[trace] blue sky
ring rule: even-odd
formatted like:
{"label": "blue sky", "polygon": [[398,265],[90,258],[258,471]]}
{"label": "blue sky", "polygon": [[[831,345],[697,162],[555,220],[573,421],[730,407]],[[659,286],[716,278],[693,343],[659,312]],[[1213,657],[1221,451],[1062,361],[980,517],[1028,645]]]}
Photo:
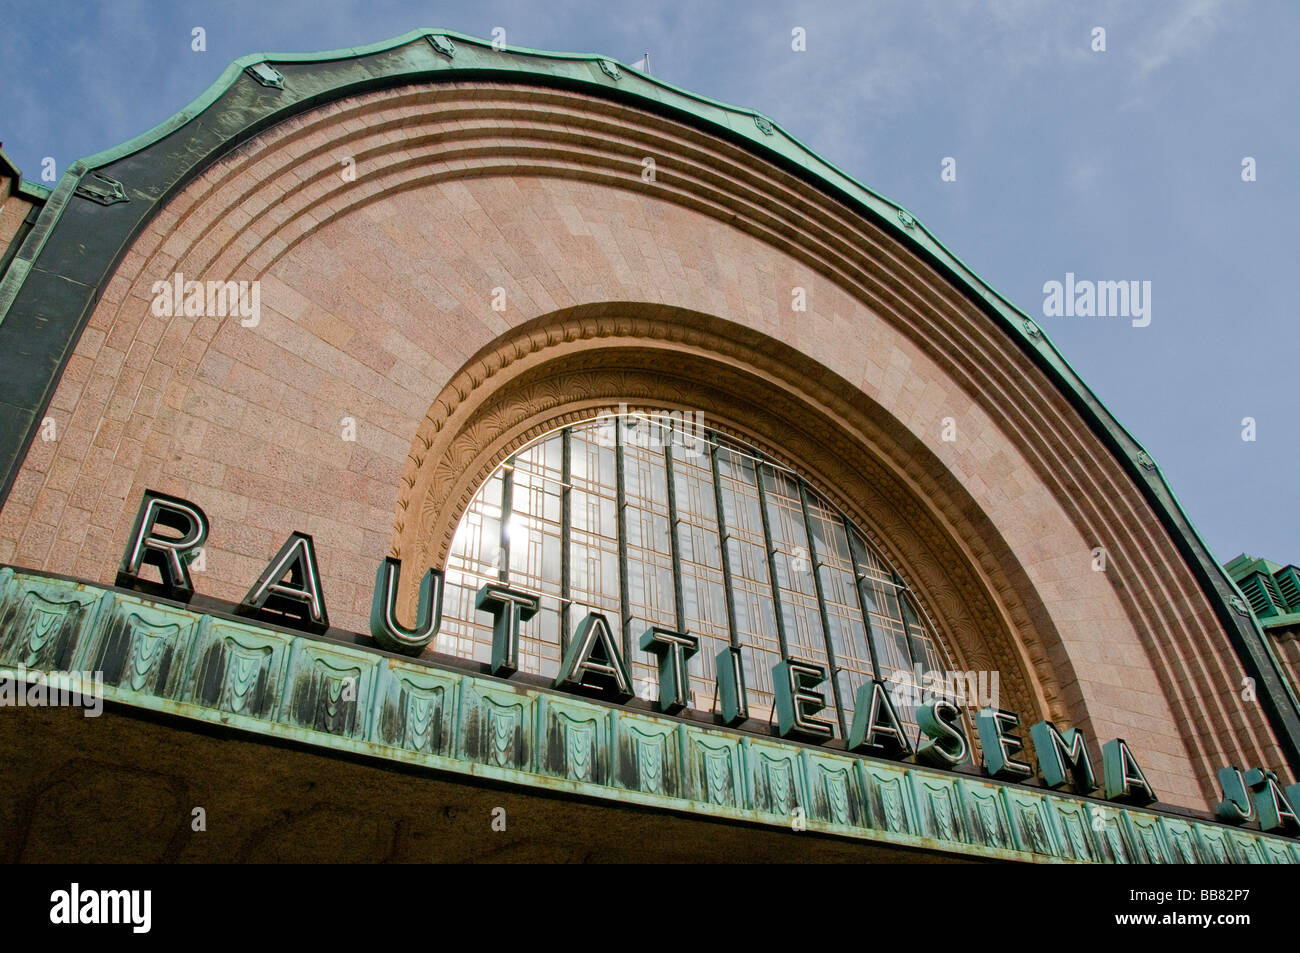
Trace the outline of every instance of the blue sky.
{"label": "blue sky", "polygon": [[[1037,319],[1087,383],[1157,460],[1196,526],[1220,561],[1244,551],[1283,562],[1300,561],[1300,411],[1291,388],[1300,365],[1294,296],[1300,214],[1300,60],[1295,51],[1300,3],[1215,0],[1152,3],[923,0],[785,3],[516,3],[333,2],[116,2],[103,4],[0,2],[0,143],[29,179],[39,179],[43,157],[54,157],[59,173],[72,161],[134,137],[181,108],[213,82],[231,60],[253,51],[303,52],[359,45],[429,25],[486,37],[502,26],[511,45],[605,54],[629,63],[650,51],[653,73],[679,86],[764,113],[858,181],[907,207],[988,283]],[[1151,324],[1137,329],[1124,317],[1043,317],[1044,284],[1069,272],[1081,279],[1151,281]],[[943,157],[956,159],[957,181],[940,181]],[[205,28],[207,52],[191,51],[191,29]],[[1255,158],[1258,180],[1242,182],[1242,159]],[[793,28],[805,30],[807,51],[791,50]],[[1092,51],[1095,27],[1106,29],[1106,52]],[[1257,440],[1241,439],[1246,416],[1256,419]]]}

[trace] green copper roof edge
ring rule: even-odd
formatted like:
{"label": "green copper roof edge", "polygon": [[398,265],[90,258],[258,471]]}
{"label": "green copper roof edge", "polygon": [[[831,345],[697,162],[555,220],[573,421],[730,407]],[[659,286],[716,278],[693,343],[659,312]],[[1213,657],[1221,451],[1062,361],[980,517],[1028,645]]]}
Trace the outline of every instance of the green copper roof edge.
{"label": "green copper roof edge", "polygon": [[[492,42],[451,30],[420,28],[389,39],[361,46],[311,53],[252,53],[234,60],[211,86],[178,112],[130,140],[81,159],[65,171],[65,177],[73,173],[76,165],[84,167],[77,178],[92,169],[100,168],[150,146],[185,125],[219,99],[248,67],[263,62],[286,62],[309,63],[351,58],[391,50],[431,35],[443,35],[492,50]],[[901,205],[871,189],[823,157],[764,114],[698,94],[639,71],[633,71],[641,79],[684,98],[735,114],[748,117],[763,116],[790,144],[798,148],[814,165],[803,164],[831,187],[862,193],[854,197],[861,201],[863,196],[884,204],[895,215],[903,211],[928,240],[934,255],[984,299],[997,308],[1008,308],[1019,318],[1038,322],[986,282]],[[556,60],[595,62],[606,60],[630,69],[614,58],[597,54],[568,53],[505,45],[503,52]],[[1039,328],[1045,342],[1073,379],[1104,410],[1102,403]],[[921,245],[907,228],[889,223],[895,234]],[[1111,415],[1112,419],[1141,451],[1141,444]],[[837,183],[827,180],[826,170],[843,180]],[[761,139],[749,136],[754,145],[764,145]],[[696,114],[698,118],[714,123],[709,117]],[[589,82],[585,77],[571,77]]]}
{"label": "green copper roof edge", "polygon": [[122,143],[89,156],[81,160],[90,168],[98,168],[140,151],[179,129],[202,113],[225,93],[248,67],[265,62],[321,62],[359,57],[396,48],[435,32],[440,33],[444,31],[414,30],[400,36],[367,45],[312,53],[255,53],[242,56],[231,62],[215,81],[197,97],[177,112],[146,131]]}
{"label": "green copper roof edge", "polygon": [[1211,551],[1195,525],[1185,511],[1159,466],[1152,460],[1154,470],[1177,512],[1181,514],[1191,534],[1209,557],[1208,563],[1216,568],[1219,574],[1246,607],[1246,614],[1242,619],[1247,619],[1259,638],[1259,644],[1270,660],[1278,677],[1278,682],[1289,698],[1293,708],[1300,710],[1300,699],[1290,679],[1285,676],[1285,670],[1270,640],[1266,637],[1263,625],[1250,606],[1250,602],[1226,568],[1215,560]]}
{"label": "green copper roof edge", "polygon": [[[145,132],[125,142],[78,160],[63,173],[65,178],[82,166],[78,179],[87,171],[107,165],[144,149],[184,126],[220,98],[249,66],[264,62],[286,62],[309,63],[351,58],[391,50],[431,35],[441,35],[493,50],[492,42],[455,31],[420,27],[396,37],[365,45],[311,53],[253,53],[234,60],[212,85],[182,109]],[[906,213],[931,246],[928,250],[983,299],[1000,310],[1008,309],[1018,318],[1039,322],[995,290],[946,246],[929,229],[902,206],[865,185],[817,153],[769,117],[753,109],[734,106],[682,88],[640,71],[634,71],[637,77],[681,97],[738,115],[765,118],[789,143],[805,154],[804,168],[817,173],[824,183],[844,191],[856,192],[859,202],[865,197],[885,205],[893,214]],[[502,52],[551,59],[589,63],[605,60],[630,69],[614,58],[597,54],[567,53],[506,45]],[[1074,382],[1104,411],[1104,405],[1038,327],[1051,354],[1057,357]],[[908,228],[889,222],[895,235],[922,245]],[[1140,450],[1144,448],[1111,414],[1111,419]],[[772,150],[759,138],[750,136],[751,143]],[[843,181],[831,182],[825,173],[832,173]],[[697,118],[716,124],[714,120],[696,113]],[[571,77],[595,85],[585,77]]]}
{"label": "green copper roof edge", "polygon": [[[1207,575],[1215,574],[1232,591],[1240,593],[1230,576],[1216,559],[1174,494],[1162,472],[1138,440],[1121,424],[1055,347],[1037,320],[997,292],[903,207],[870,189],[819,155],[761,112],[731,105],[688,91],[600,54],[574,54],[509,46],[497,48],[489,41],[451,30],[420,28],[396,37],[365,45],[322,52],[249,54],[233,61],[210,87],[184,108],[142,134],[70,165],[54,191],[63,194],[63,202],[47,201],[29,241],[37,240],[30,259],[25,242],[19,256],[32,262],[60,216],[69,195],[87,171],[110,164],[150,146],[179,129],[215,103],[249,66],[264,62],[320,63],[386,52],[434,35],[502,53],[585,65],[605,60],[630,70],[630,75],[673,96],[658,103],[746,141],[746,145],[794,164],[814,177],[817,183],[868,209],[899,239],[921,251],[934,264],[989,307],[1019,342],[1038,356],[1079,403],[1081,413],[1091,413],[1102,431],[1110,433],[1117,455],[1137,484],[1166,510],[1166,529],[1183,533]],[[0,323],[26,276],[26,269],[11,267],[0,280]],[[770,137],[757,128],[733,128],[704,113],[700,105],[738,117],[764,118],[774,130]],[[600,82],[589,74],[570,73],[561,78],[594,89],[611,90],[617,81]],[[516,60],[509,71],[551,79],[553,74],[531,70]],[[651,101],[655,99],[627,85],[618,88],[621,95]],[[1267,654],[1272,655],[1259,623],[1251,615],[1250,624]],[[1138,459],[1150,461],[1156,481],[1144,480]],[[491,71],[488,67],[457,67],[460,72]],[[768,139],[787,142],[793,151],[776,148]],[[1287,686],[1294,707],[1300,711],[1300,704]]]}
{"label": "green copper roof edge", "polygon": [[36,222],[21,244],[17,254],[0,277],[0,323],[2,323],[28,274],[38,258],[49,236],[60,219],[62,211],[73,194],[87,169],[79,159],[70,165],[52,190],[46,190]]}
{"label": "green copper roof edge", "polygon": [[22,177],[21,172],[15,164],[1,148],[0,151],[0,174],[8,174],[17,181],[21,182]]}
{"label": "green copper roof edge", "polygon": [[33,182],[24,179],[19,181],[16,188],[15,193],[25,198],[33,201],[42,202],[48,198],[52,191],[50,187]]}
{"label": "green copper roof edge", "polygon": [[1272,576],[1287,568],[1287,564],[1281,564],[1263,557],[1257,557],[1242,553],[1224,563],[1224,567],[1235,580],[1239,580],[1256,572],[1264,572]]}
{"label": "green copper roof edge", "polygon": [[1265,630],[1268,630],[1300,624],[1300,612],[1293,612],[1265,618],[1261,623]]}
{"label": "green copper roof edge", "polygon": [[51,190],[47,187],[38,183],[23,178],[21,172],[4,151],[0,148],[0,172],[12,173],[13,184],[11,194],[17,195],[30,201],[41,202],[48,196]]}

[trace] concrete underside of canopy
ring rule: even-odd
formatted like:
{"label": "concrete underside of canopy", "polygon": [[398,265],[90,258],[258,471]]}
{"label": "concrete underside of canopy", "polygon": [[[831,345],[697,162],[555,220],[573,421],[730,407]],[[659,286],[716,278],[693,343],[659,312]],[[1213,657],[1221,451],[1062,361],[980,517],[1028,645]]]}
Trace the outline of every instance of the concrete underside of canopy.
{"label": "concrete underside of canopy", "polygon": [[[707,819],[460,779],[425,770],[406,770],[363,758],[344,757],[290,744],[276,744],[242,733],[109,705],[97,719],[70,708],[8,708],[0,712],[0,749],[6,752],[7,769],[0,777],[0,838],[6,862],[68,863],[245,862],[660,862],[664,863],[777,862],[969,862],[962,856]],[[505,808],[506,831],[492,830],[493,809]],[[205,809],[206,831],[191,830],[196,806]]]}

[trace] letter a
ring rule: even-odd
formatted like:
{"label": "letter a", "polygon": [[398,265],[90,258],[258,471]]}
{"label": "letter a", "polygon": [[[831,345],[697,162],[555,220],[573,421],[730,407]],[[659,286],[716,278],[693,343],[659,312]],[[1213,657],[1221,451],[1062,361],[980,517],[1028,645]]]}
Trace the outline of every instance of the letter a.
{"label": "letter a", "polygon": [[595,690],[622,702],[634,696],[632,682],[614,639],[608,622],[604,615],[591,612],[580,624],[571,642],[555,682],[557,688]]}
{"label": "letter a", "polygon": [[329,626],[312,538],[300,532],[294,532],[236,609],[239,613],[320,632]]}

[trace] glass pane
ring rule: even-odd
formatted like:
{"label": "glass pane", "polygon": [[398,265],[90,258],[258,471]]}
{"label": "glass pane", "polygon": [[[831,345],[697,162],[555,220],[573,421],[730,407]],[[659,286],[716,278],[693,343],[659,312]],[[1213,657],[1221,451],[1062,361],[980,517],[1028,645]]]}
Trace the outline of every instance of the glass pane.
{"label": "glass pane", "polygon": [[[539,595],[542,610],[521,628],[521,670],[551,676],[559,672],[565,562],[569,573],[568,636],[589,612],[604,613],[615,633],[624,634],[619,585],[626,586],[630,649],[627,660],[640,694],[653,698],[658,683],[654,657],[639,649],[640,634],[649,626],[677,627],[679,596],[682,627],[701,642],[690,663],[693,709],[710,711],[716,694],[715,658],[729,646],[733,627],[742,651],[752,716],[763,722],[772,715],[772,668],[781,658],[778,610],[790,655],[829,666],[848,720],[852,717],[855,691],[872,677],[873,649],[881,677],[949,670],[948,659],[920,605],[872,543],[800,478],[737,444],[716,439],[674,444],[671,464],[665,449],[674,437],[661,420],[628,419],[621,431],[610,417],[571,428],[567,485],[562,434],[557,432],[520,451],[476,492],[454,537],[446,569],[442,630],[435,643],[436,651],[487,663],[491,649],[490,616],[473,608],[478,587],[501,577],[503,496],[510,473],[510,515],[506,523],[508,584]],[[620,580],[620,521],[625,533],[626,579]],[[734,619],[730,619],[723,554],[731,573]],[[619,511],[619,443],[622,447],[623,510]],[[915,718],[911,708],[899,710],[905,721]],[[674,546],[681,578],[673,575]],[[830,702],[833,696],[829,682],[821,687]],[[563,525],[567,498],[570,526]]]}

